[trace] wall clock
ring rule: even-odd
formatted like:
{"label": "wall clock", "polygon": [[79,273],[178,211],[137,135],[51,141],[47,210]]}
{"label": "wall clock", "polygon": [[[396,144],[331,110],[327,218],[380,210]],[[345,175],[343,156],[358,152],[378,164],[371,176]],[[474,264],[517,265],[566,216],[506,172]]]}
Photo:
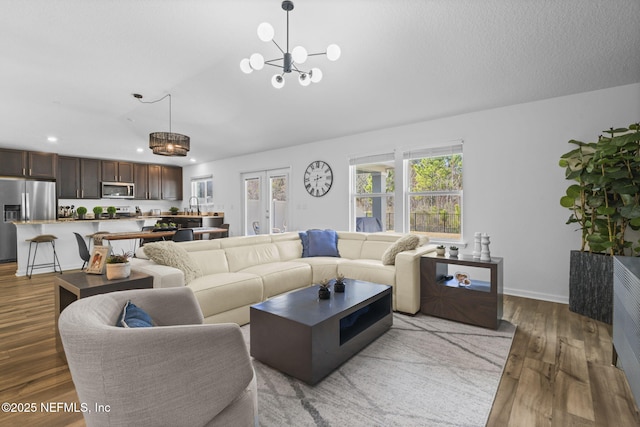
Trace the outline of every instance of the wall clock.
{"label": "wall clock", "polygon": [[306,169],[304,175],[304,184],[305,188],[309,194],[315,197],[322,197],[330,190],[333,180],[333,173],[331,168],[325,161],[315,161],[310,163]]}

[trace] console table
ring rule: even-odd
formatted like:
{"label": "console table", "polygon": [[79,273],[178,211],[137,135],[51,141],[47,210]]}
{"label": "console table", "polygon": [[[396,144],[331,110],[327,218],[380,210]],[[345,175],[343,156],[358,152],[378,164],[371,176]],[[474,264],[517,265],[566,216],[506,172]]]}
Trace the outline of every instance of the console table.
{"label": "console table", "polygon": [[[481,261],[477,258],[466,255],[455,257],[436,256],[432,253],[421,258],[420,266],[421,300],[421,312],[426,314],[493,329],[497,329],[501,320],[503,311],[503,259],[498,257],[492,257],[490,261]],[[459,285],[454,273],[449,272],[449,265],[459,266],[459,271],[464,271],[465,267],[476,267],[490,270],[490,281],[476,280],[471,274],[469,285]]]}

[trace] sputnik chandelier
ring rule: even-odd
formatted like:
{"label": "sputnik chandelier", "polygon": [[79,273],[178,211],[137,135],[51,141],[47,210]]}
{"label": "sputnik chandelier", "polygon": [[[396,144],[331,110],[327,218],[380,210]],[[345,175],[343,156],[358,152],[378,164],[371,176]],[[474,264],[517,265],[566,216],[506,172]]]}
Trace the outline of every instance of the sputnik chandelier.
{"label": "sputnik chandelier", "polygon": [[[299,81],[302,86],[307,86],[311,83],[318,83],[322,78],[322,71],[318,68],[312,68],[308,71],[300,69],[299,65],[304,64],[308,57],[313,56],[326,55],[330,61],[336,61],[340,56],[341,52],[340,48],[336,44],[332,44],[327,47],[326,52],[314,53],[308,54],[306,49],[301,46],[296,46],[290,53],[289,48],[289,13],[294,7],[293,1],[282,1],[282,9],[287,12],[286,52],[273,40],[274,34],[274,28],[268,23],[264,22],[259,25],[257,31],[259,39],[265,42],[273,42],[283,55],[283,57],[265,61],[263,56],[258,53],[254,53],[248,58],[241,59],[240,68],[244,73],[249,74],[256,70],[261,70],[265,64],[282,69],[282,72],[274,75],[271,80],[273,86],[278,89],[283,87],[285,83],[284,77],[286,73],[297,72]],[[282,66],[277,62],[282,61]]]}

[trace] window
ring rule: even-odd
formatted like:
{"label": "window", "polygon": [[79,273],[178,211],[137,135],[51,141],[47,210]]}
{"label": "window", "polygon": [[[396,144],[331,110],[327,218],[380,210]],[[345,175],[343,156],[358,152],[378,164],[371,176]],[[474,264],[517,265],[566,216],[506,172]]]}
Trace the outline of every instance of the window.
{"label": "window", "polygon": [[427,234],[432,240],[458,241],[462,239],[463,169],[462,143],[452,145],[432,148],[404,153],[404,167],[406,174],[406,207],[405,226],[409,231]]}
{"label": "window", "polygon": [[394,230],[395,166],[394,153],[355,158],[350,160],[351,176],[352,183],[351,188],[352,226],[354,230],[368,232]]}
{"label": "window", "polygon": [[381,231],[413,232],[428,235],[432,241],[449,242],[458,242],[462,241],[463,171],[462,140],[442,146],[359,157],[350,158],[350,212],[351,230],[368,232]]}
{"label": "window", "polygon": [[213,181],[212,176],[206,176],[208,177],[192,178],[191,183],[191,197],[197,197],[201,210],[203,206],[212,207],[213,203]]}

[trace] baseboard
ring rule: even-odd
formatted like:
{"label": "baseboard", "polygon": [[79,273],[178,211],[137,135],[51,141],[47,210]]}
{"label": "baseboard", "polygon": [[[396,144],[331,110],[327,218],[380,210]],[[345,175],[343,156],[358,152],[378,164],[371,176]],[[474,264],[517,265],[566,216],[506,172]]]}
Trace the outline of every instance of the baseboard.
{"label": "baseboard", "polygon": [[557,295],[532,291],[521,290],[521,289],[504,288],[503,291],[504,294],[509,295],[528,298],[546,301],[564,304],[568,304],[569,300],[568,296]]}

